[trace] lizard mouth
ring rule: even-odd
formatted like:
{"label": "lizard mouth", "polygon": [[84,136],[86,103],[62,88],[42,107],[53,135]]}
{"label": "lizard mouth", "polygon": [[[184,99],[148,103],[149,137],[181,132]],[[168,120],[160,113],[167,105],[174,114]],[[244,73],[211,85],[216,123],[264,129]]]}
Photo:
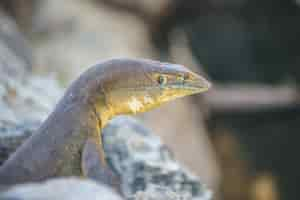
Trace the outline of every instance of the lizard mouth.
{"label": "lizard mouth", "polygon": [[182,82],[182,81],[179,82],[169,83],[165,85],[166,88],[178,90],[190,91],[192,93],[190,94],[201,93],[207,91],[211,86],[210,82],[205,79],[202,77],[194,73],[192,73],[189,79]]}
{"label": "lizard mouth", "polygon": [[165,86],[166,88],[173,89],[182,90],[180,89],[184,90],[188,90],[196,92],[194,93],[199,93],[207,91],[211,86],[209,85],[211,84],[203,84],[202,82],[192,81],[190,82],[186,82],[182,84],[183,83],[179,84],[175,83],[176,84],[169,84]]}

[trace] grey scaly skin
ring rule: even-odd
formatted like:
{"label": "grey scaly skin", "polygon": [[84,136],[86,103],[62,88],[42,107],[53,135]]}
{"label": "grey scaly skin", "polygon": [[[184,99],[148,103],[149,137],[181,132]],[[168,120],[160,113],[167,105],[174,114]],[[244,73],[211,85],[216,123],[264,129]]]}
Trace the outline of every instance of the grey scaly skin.
{"label": "grey scaly skin", "polygon": [[85,148],[88,149],[97,149],[97,154],[105,167],[105,158],[101,141],[101,130],[112,117],[122,114],[134,114],[144,112],[152,109],[164,103],[177,98],[206,91],[209,87],[209,83],[203,78],[180,65],[165,63],[149,60],[121,59],[112,59],[93,66],[84,73],[76,80],[72,84],[54,110],[37,131],[17,149],[0,168],[0,184],[13,184],[32,181],[40,181],[51,177],[64,176],[94,176],[86,168],[86,163],[82,163],[83,152],[87,143],[93,143],[97,148]]}

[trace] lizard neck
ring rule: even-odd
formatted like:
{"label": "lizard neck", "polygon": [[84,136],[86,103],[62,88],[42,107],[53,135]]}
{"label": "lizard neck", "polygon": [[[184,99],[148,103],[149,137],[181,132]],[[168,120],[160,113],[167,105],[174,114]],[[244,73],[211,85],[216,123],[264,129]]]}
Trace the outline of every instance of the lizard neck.
{"label": "lizard neck", "polygon": [[101,138],[101,130],[112,116],[110,111],[105,104],[105,97],[102,93],[93,96],[89,96],[89,91],[81,92],[76,89],[83,87],[76,82],[66,93],[54,110],[37,131],[23,144],[17,150],[0,168],[0,184],[11,184],[32,181],[39,181],[49,177],[58,176],[82,175],[81,166],[81,152],[88,138],[98,142],[102,149]]}

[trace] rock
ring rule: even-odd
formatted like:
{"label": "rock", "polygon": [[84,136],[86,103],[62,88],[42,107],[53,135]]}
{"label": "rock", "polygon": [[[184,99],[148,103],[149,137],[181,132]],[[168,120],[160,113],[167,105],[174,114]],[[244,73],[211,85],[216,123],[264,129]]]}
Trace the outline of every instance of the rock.
{"label": "rock", "polygon": [[[182,199],[187,200],[192,198],[186,193],[181,193],[175,192],[170,189],[166,187],[156,186],[153,185],[150,187],[145,191],[138,191],[133,197],[127,198],[130,200],[175,200]],[[200,199],[202,199],[201,197]]]}
{"label": "rock", "polygon": [[42,120],[47,116],[54,105],[58,97],[62,95],[62,91],[58,85],[57,80],[53,77],[43,77],[31,74],[32,70],[32,57],[31,52],[24,37],[19,31],[14,21],[0,10],[0,113],[0,165],[8,156],[12,152],[19,146],[22,141],[26,138],[40,125]]}
{"label": "rock", "polygon": [[34,75],[27,75],[26,78],[6,74],[1,71],[0,78],[0,110],[1,114],[0,119],[0,165],[8,156],[12,152],[29,136],[39,127],[41,123],[48,115],[54,106],[59,97],[63,94],[62,91],[54,77],[45,77]]}
{"label": "rock", "polygon": [[8,154],[12,152],[29,136],[39,127],[42,122],[48,115],[61,95],[63,90],[59,87],[57,81],[52,77],[42,77],[34,75],[28,75],[27,80],[19,79],[7,75],[5,76],[0,75],[0,110],[1,114],[0,119],[0,165],[7,158]]}
{"label": "rock", "polygon": [[[110,164],[114,170],[121,178],[121,190],[126,198],[147,199],[193,199],[206,200],[211,198],[211,193],[204,185],[200,183],[200,180],[176,161],[167,147],[161,142],[160,138],[156,136],[147,129],[139,122],[131,117],[115,117],[103,130],[103,135],[104,147]],[[167,194],[168,198],[164,198]]]}
{"label": "rock", "polygon": [[122,198],[118,195],[111,189],[104,185],[98,184],[90,180],[85,180],[77,178],[60,178],[46,181],[41,183],[34,183],[22,184],[15,186],[0,194],[0,200],[10,200],[14,199],[23,200],[34,200],[38,199],[49,200],[81,200],[85,199],[94,200],[121,200]]}

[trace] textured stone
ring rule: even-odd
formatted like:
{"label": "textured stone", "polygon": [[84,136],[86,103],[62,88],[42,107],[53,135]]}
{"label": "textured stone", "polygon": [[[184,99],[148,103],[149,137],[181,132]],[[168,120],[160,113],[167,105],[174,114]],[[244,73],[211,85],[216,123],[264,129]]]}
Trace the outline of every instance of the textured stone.
{"label": "textured stone", "polygon": [[194,175],[175,160],[168,148],[163,144],[158,136],[156,136],[147,129],[139,122],[133,118],[121,116],[115,118],[104,128],[103,133],[104,147],[111,166],[121,178],[122,182],[121,189],[125,197],[133,197],[144,199],[165,199],[164,196],[168,194],[168,199],[197,199],[205,200],[210,199],[211,193],[202,183],[201,185],[199,178]]}
{"label": "textured stone", "polygon": [[86,199],[93,200],[121,200],[122,198],[118,195],[111,189],[104,185],[98,184],[90,180],[86,180],[75,178],[60,178],[46,181],[42,183],[37,183],[23,184],[15,186],[7,191],[0,194],[0,200],[10,200],[14,199],[23,200],[35,200],[39,199],[48,200],[82,200]]}

